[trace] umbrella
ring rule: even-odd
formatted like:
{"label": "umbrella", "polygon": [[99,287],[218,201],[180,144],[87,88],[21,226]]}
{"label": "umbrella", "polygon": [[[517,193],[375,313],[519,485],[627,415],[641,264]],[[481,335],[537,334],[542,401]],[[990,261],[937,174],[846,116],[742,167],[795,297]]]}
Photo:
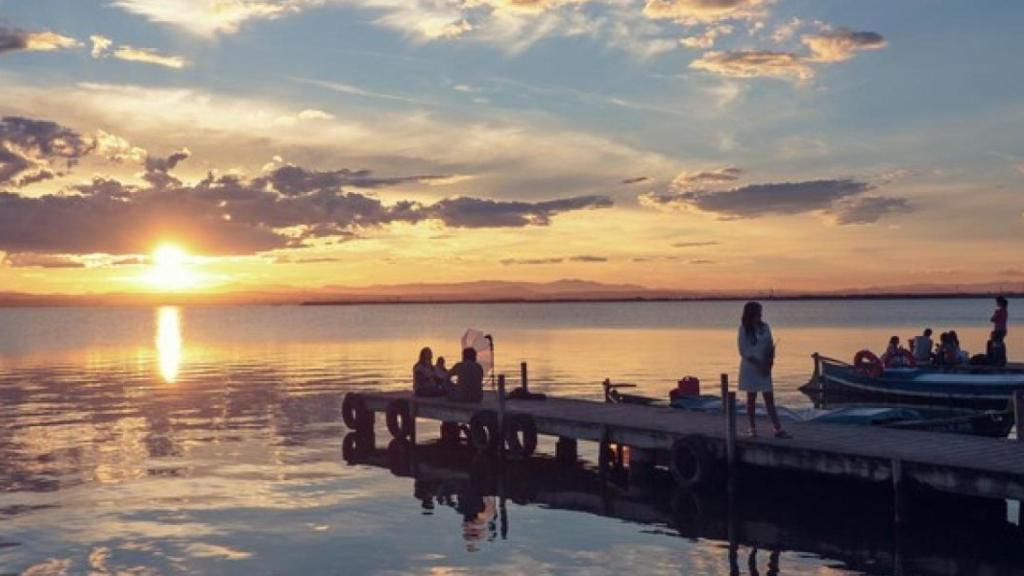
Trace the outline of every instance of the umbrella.
{"label": "umbrella", "polygon": [[490,336],[479,330],[471,328],[466,330],[461,340],[462,349],[471,348],[476,349],[477,355],[477,362],[483,367],[485,375],[492,372],[494,366],[493,343]]}

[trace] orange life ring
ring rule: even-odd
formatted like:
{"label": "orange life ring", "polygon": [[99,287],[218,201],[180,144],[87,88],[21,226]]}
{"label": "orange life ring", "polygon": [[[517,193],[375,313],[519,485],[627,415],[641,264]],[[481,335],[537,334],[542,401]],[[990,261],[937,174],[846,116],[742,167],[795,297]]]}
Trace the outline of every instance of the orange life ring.
{"label": "orange life ring", "polygon": [[880,377],[883,373],[884,367],[880,358],[869,350],[862,350],[856,353],[853,364],[856,371],[869,377],[876,378]]}

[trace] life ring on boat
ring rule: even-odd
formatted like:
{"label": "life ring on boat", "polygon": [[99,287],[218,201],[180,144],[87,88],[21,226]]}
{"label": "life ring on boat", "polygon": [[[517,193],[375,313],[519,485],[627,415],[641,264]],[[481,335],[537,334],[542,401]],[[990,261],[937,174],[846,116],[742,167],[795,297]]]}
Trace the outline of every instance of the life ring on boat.
{"label": "life ring on boat", "polygon": [[916,360],[911,352],[905,349],[900,349],[897,355],[892,355],[886,354],[883,358],[883,364],[885,368],[916,368],[917,364]]}
{"label": "life ring on boat", "polygon": [[855,370],[860,373],[869,377],[878,378],[883,374],[884,366],[880,358],[872,352],[868,350],[861,350],[855,354],[853,365]]}
{"label": "life ring on boat", "polygon": [[479,452],[492,452],[496,450],[500,442],[501,438],[498,432],[498,422],[496,413],[489,410],[482,410],[475,413],[470,420],[470,441],[474,448]]}
{"label": "life ring on boat", "polygon": [[342,406],[342,419],[347,427],[352,430],[362,432],[367,432],[373,429],[373,413],[368,410],[361,394],[355,393],[349,393],[345,395]]}
{"label": "life ring on boat", "polygon": [[[537,445],[537,426],[531,415],[518,413],[509,415],[505,422],[505,442],[508,453],[515,458],[526,458],[533,454]],[[522,433],[522,439],[519,438]]]}
{"label": "life ring on boat", "polygon": [[408,400],[392,400],[387,406],[386,411],[386,421],[388,430],[395,439],[405,439],[411,436],[413,429],[413,420],[411,414],[410,406]]}
{"label": "life ring on boat", "polygon": [[700,435],[693,434],[677,439],[672,445],[669,455],[669,469],[678,486],[685,489],[689,489],[709,484],[714,475],[715,469],[715,459],[708,447],[707,441]]}

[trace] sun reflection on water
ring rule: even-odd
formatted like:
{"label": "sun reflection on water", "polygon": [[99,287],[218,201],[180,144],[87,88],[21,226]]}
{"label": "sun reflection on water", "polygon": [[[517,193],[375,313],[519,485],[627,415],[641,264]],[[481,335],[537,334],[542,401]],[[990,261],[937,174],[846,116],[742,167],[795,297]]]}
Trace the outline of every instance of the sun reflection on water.
{"label": "sun reflection on water", "polygon": [[157,326],[155,340],[160,372],[165,382],[174,383],[177,379],[179,373],[182,357],[181,311],[178,307],[167,306],[158,308],[156,322]]}

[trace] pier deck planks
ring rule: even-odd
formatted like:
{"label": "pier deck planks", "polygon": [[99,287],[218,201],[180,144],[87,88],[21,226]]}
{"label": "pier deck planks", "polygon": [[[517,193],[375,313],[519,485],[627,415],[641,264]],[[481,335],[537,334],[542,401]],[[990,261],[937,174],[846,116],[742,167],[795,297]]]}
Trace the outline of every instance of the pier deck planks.
{"label": "pier deck planks", "polygon": [[[739,462],[768,467],[800,470],[875,480],[891,480],[891,462],[900,460],[905,476],[912,481],[950,492],[1024,500],[1024,444],[1007,440],[919,431],[801,422],[786,424],[794,439],[773,439],[767,422],[759,420],[760,437],[750,438],[741,433],[746,429],[745,414],[737,414],[739,433],[736,443]],[[506,400],[505,414],[524,413],[533,416],[540,434],[596,441],[606,434],[611,441],[648,449],[667,450],[677,438],[692,434],[704,435],[711,447],[724,455],[726,435],[725,419],[722,415],[687,412],[667,407],[609,403],[549,396],[545,401]],[[466,422],[478,410],[497,410],[497,398],[493,392],[486,392],[482,404],[453,403],[444,399],[415,397],[409,392],[362,393],[370,411],[383,412],[392,400],[407,400],[415,404],[418,418]]]}

